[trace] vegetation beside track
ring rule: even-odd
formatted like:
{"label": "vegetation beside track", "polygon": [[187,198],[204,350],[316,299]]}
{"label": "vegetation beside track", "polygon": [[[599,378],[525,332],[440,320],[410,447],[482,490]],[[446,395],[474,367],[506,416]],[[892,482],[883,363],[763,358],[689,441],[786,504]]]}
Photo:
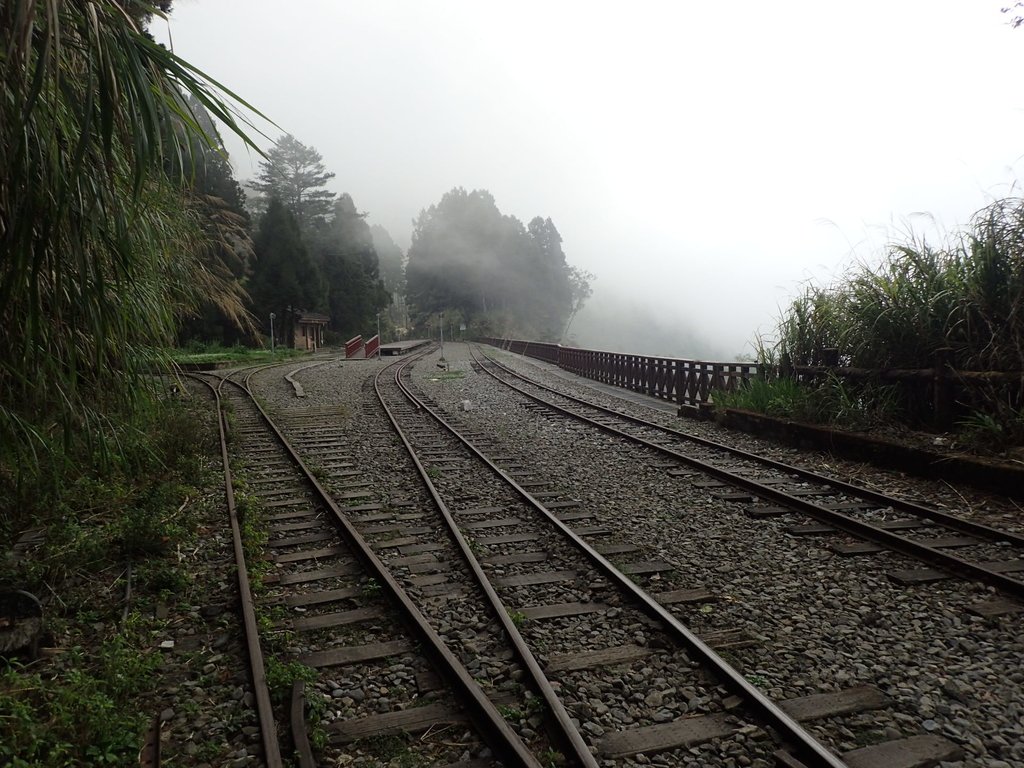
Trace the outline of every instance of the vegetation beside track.
{"label": "vegetation beside track", "polygon": [[[891,244],[878,265],[858,264],[833,286],[808,286],[780,317],[773,339],[759,339],[759,361],[770,373],[737,393],[715,393],[715,403],[773,415],[847,427],[869,427],[897,422],[913,425],[928,422],[922,410],[921,386],[878,378],[854,381],[838,372],[817,377],[812,384],[797,384],[790,372],[803,366],[822,366],[830,350],[834,366],[879,371],[931,368],[941,354],[953,371],[1024,372],[1024,198],[998,200],[973,216],[970,227],[937,247],[917,240]],[[959,441],[973,448],[997,452],[1024,445],[1024,385],[1021,381],[993,382],[959,391],[955,420]]]}
{"label": "vegetation beside track", "polygon": [[[18,499],[16,508],[3,504],[1,547],[6,552],[26,524],[42,529],[41,543],[16,562],[5,558],[0,565],[0,586],[27,589],[46,600],[43,659],[30,663],[26,657],[0,670],[0,764],[19,766],[133,764],[150,720],[161,711],[162,640],[177,607],[199,604],[208,585],[194,583],[184,556],[202,534],[203,517],[222,509],[213,419],[204,403],[153,400],[129,414],[109,415],[105,441],[84,434],[68,445],[62,440],[41,456],[46,468],[30,477],[21,475],[22,487],[12,488],[5,474],[3,499]],[[159,619],[158,605],[165,606],[169,612]],[[107,445],[117,445],[117,452],[103,450]]]}
{"label": "vegetation beside track", "polygon": [[272,351],[268,348],[255,348],[240,346],[225,347],[216,342],[203,342],[193,341],[180,348],[164,350],[164,357],[179,365],[226,364],[239,366],[269,362],[277,362],[307,354],[304,350],[279,347]]}

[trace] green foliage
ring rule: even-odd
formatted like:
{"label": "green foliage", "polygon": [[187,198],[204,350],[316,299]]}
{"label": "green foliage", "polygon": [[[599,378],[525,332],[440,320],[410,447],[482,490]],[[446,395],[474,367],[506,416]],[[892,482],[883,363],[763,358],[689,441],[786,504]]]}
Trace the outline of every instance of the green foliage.
{"label": "green foliage", "polygon": [[[425,320],[441,312],[457,311],[470,322],[471,331],[558,341],[580,295],[571,282],[572,270],[566,263],[559,233],[550,219],[535,217],[526,228],[516,217],[502,215],[490,193],[480,189],[469,193],[459,187],[445,194],[439,203],[422,212],[416,221],[406,271],[408,301],[414,313],[414,323],[425,328]],[[487,318],[486,323],[478,323],[478,318]]]}
{"label": "green foliage", "polygon": [[151,689],[160,658],[154,653],[141,651],[123,635],[116,635],[88,651],[76,646],[48,672],[27,673],[14,667],[0,669],[0,711],[5,713],[0,722],[0,762],[13,766],[86,766],[108,764],[126,765],[134,759],[148,718],[131,704],[138,692]]}
{"label": "green foliage", "polygon": [[405,302],[406,283],[405,274],[405,256],[400,247],[395,243],[386,229],[379,225],[372,225],[370,229],[374,248],[378,257],[380,275],[384,290],[390,295],[391,303],[388,314],[390,326],[405,328],[407,324],[407,310]]}
{"label": "green foliage", "polygon": [[874,384],[852,383],[832,374],[813,384],[804,384],[787,377],[754,378],[734,392],[717,391],[712,394],[715,405],[743,409],[778,417],[814,423],[821,423],[848,428],[866,428],[889,424],[900,416],[898,392],[895,387]]}
{"label": "green foliage", "polygon": [[268,202],[275,198],[285,205],[304,227],[327,215],[331,208],[334,194],[324,188],[326,183],[336,175],[325,170],[320,153],[314,148],[305,146],[290,133],[279,138],[260,165],[260,174],[250,185]]}
{"label": "green foliage", "polygon": [[[802,365],[823,365],[825,349],[838,349],[839,365],[867,369],[920,369],[933,367],[940,351],[948,350],[954,370],[1024,371],[1024,200],[1014,198],[996,201],[973,217],[969,230],[938,247],[915,241],[891,245],[879,266],[857,265],[838,283],[829,287],[809,286],[788,308],[779,322],[776,345],[761,354],[762,362]],[[862,412],[865,400],[875,400],[872,410],[884,412],[895,406],[911,419],[928,399],[927,393],[905,384],[893,389],[872,384],[835,386],[834,382],[819,383],[821,406],[838,409],[829,420],[848,421],[848,414]],[[1024,407],[1024,389],[1017,384],[964,389],[960,408],[996,417],[999,411],[1008,416]],[[743,397],[761,397],[753,386]]]}
{"label": "green foliage", "polygon": [[508,721],[517,722],[523,719],[523,714],[517,707],[510,705],[498,705],[498,711],[504,719]]}
{"label": "green foliage", "polygon": [[260,322],[269,328],[269,313],[276,314],[275,333],[279,340],[292,338],[295,312],[323,307],[325,290],[321,275],[312,261],[295,217],[281,201],[274,198],[269,201],[266,213],[261,219],[255,242],[256,264],[247,286],[251,296],[253,310]]}
{"label": "green foliage", "polygon": [[[199,453],[213,440],[210,425],[191,410],[186,402],[150,400],[131,412],[112,411],[102,423],[104,436],[84,435],[68,445],[56,438],[38,457],[38,463],[19,474],[0,474],[0,542],[7,541],[29,523],[47,527],[46,550],[29,564],[35,584],[60,575],[53,572],[66,567],[89,568],[95,563],[108,562],[111,557],[134,558],[164,551],[167,541],[181,535],[186,515],[177,511],[189,483],[200,482],[205,475]],[[107,446],[115,446],[117,450],[103,451]]]}
{"label": "green foliage", "polygon": [[855,266],[839,284],[827,288],[811,286],[791,304],[780,323],[777,353],[795,364],[819,365],[823,348],[838,348],[842,364],[867,368],[924,368],[932,365],[937,349],[951,348],[955,368],[982,370],[1024,370],[1024,199],[999,200],[974,216],[970,230],[938,249],[915,241],[891,246],[879,267]]}
{"label": "green foliage", "polygon": [[295,682],[303,681],[310,685],[316,681],[317,675],[314,669],[297,661],[283,662],[273,656],[265,659],[265,668],[268,688],[272,697],[277,705],[283,705],[291,700],[291,691]]}
{"label": "green foliage", "polygon": [[[211,143],[182,99],[187,93],[231,130],[239,132],[231,94],[145,34],[142,21],[158,11],[152,2],[101,0],[87,4],[13,0],[0,5],[0,389],[0,472],[17,476],[36,471],[55,434],[63,436],[66,449],[83,434],[108,434],[104,415],[115,407],[133,408],[137,401],[140,348],[171,339],[177,321],[207,300],[239,315],[243,313],[237,280],[215,268],[203,222],[202,203],[181,176],[170,173],[197,144]],[[109,444],[97,448],[109,454],[117,449]]]}
{"label": "green foliage", "polygon": [[276,347],[272,353],[268,344],[267,348],[259,349],[241,346],[224,347],[218,342],[205,342],[194,340],[180,348],[165,350],[164,357],[177,364],[228,363],[242,365],[286,359],[300,355],[302,351],[284,347]]}
{"label": "green foliage", "polygon": [[[138,696],[153,689],[161,660],[154,648],[152,622],[135,612],[121,617],[128,562],[133,564],[133,606],[156,599],[178,599],[192,586],[189,575],[181,570],[174,549],[196,539],[195,486],[206,477],[200,453],[213,442],[212,420],[199,418],[183,402],[171,401],[133,412],[130,422],[110,421],[119,449],[101,470],[92,455],[84,451],[66,465],[74,468],[53,493],[44,485],[38,494],[25,497],[18,517],[5,507],[0,520],[25,522],[23,516],[45,527],[43,542],[25,559],[0,564],[0,582],[59,596],[47,610],[47,630],[70,650],[34,668],[3,667],[0,678],[0,764],[22,766],[129,764],[135,760],[150,713],[139,711]],[[4,534],[18,532],[17,524]]]}
{"label": "green foliage", "polygon": [[539,755],[539,759],[544,768],[561,768],[568,763],[567,759],[560,751],[553,749],[547,749]]}
{"label": "green foliage", "polygon": [[960,433],[960,440],[971,449],[983,453],[998,453],[1018,445],[1024,445],[1024,408],[1016,408],[997,402],[993,412],[973,411],[967,416],[957,422]]}
{"label": "green foliage", "polygon": [[407,734],[402,733],[375,736],[359,740],[354,745],[361,751],[371,755],[378,760],[380,765],[395,768],[417,768],[426,764],[418,756],[409,750],[409,738]]}
{"label": "green foliage", "polygon": [[332,328],[346,338],[359,333],[369,336],[375,333],[376,313],[390,304],[390,298],[379,275],[378,259],[370,228],[365,221],[365,214],[359,213],[350,195],[342,194],[334,204],[332,219],[309,234],[318,267],[327,285],[327,308],[330,315]]}

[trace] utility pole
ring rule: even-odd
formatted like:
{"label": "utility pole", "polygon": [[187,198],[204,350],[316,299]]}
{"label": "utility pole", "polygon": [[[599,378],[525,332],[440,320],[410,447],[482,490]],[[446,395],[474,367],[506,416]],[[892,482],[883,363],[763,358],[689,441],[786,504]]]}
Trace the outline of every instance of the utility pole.
{"label": "utility pole", "polygon": [[274,327],[275,313],[271,312],[269,315],[270,323],[271,351],[273,355],[275,346]]}

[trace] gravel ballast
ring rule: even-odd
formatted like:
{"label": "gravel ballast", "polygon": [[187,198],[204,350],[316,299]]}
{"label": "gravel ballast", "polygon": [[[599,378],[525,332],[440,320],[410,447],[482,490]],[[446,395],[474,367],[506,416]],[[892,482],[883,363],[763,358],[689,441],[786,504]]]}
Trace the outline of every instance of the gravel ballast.
{"label": "gravel ballast", "polygon": [[[839,558],[825,548],[825,539],[792,536],[785,527],[806,521],[796,514],[755,521],[744,515],[742,505],[715,498],[688,478],[669,477],[654,454],[583,426],[524,406],[525,399],[471,367],[467,346],[448,343],[444,353],[452,370],[464,372],[464,378],[438,377],[435,352],[414,368],[414,382],[445,410],[492,437],[500,454],[516,457],[596,515],[596,521],[614,528],[617,540],[640,546],[641,559],[663,558],[676,568],[643,584],[652,591],[704,587],[716,595],[718,601],[698,606],[674,605],[672,611],[697,633],[739,629],[754,642],[723,653],[748,679],[776,701],[868,683],[879,687],[892,703],[889,708],[808,725],[824,742],[841,752],[902,736],[929,733],[942,735],[962,746],[968,757],[948,766],[1024,766],[1024,647],[1019,614],[989,619],[970,614],[966,608],[993,593],[979,584],[952,580],[910,587],[898,586],[885,577],[886,569],[922,567],[901,555],[885,553],[863,558]],[[1010,500],[932,481],[922,481],[817,453],[806,453],[615,398],[615,407],[694,433],[941,508],[988,525],[1024,532],[1024,516]],[[276,413],[315,406],[342,405],[354,430],[373,408],[365,382],[382,364],[375,361],[330,362],[295,373],[306,395],[298,399],[279,369],[257,375],[254,388]],[[613,397],[518,357],[487,350],[524,374],[597,401],[610,402]],[[365,469],[390,466],[392,454],[374,455],[373,440],[359,441],[359,461]],[[669,717],[685,712],[686,696],[667,695]],[[591,729],[601,728],[606,714],[595,707]],[[700,765],[708,755],[696,748],[687,760]]]}

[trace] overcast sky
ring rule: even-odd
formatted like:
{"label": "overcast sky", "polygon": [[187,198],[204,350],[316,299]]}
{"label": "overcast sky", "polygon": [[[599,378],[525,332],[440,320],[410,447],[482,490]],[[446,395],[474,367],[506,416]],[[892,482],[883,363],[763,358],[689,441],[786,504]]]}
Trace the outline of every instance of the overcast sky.
{"label": "overcast sky", "polygon": [[[597,274],[591,312],[628,306],[699,342],[699,350],[656,349],[638,341],[637,351],[727,356],[744,350],[757,330],[769,331],[780,307],[809,277],[826,280],[855,258],[876,259],[885,242],[910,226],[927,233],[929,213],[943,230],[954,230],[993,198],[1018,193],[1024,167],[1024,95],[1017,86],[1024,67],[1024,29],[1011,30],[999,8],[1008,0],[926,0],[667,2],[517,2],[390,0],[354,3],[343,0],[175,0],[169,26],[175,52],[240,94],[281,126],[262,126],[273,141],[284,131],[321,151],[337,192],[344,192],[407,248],[414,217],[454,186],[489,189],[501,210],[526,222],[536,214],[554,219],[569,261]],[[227,141],[239,180],[255,175],[256,161],[232,140]],[[156,19],[151,32],[166,43],[169,25]],[[584,333],[581,344],[602,346]]]}

